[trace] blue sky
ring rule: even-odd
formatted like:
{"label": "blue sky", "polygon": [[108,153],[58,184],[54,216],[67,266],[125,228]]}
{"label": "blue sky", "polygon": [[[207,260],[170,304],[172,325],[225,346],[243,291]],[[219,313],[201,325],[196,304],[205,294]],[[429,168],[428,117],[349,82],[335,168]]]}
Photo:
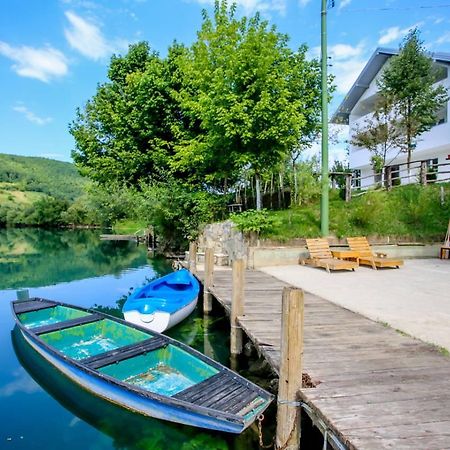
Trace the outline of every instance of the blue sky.
{"label": "blue sky", "polygon": [[[212,0],[2,0],[0,6],[0,152],[32,156],[40,156],[69,161],[74,142],[68,131],[68,124],[74,119],[76,108],[81,107],[95,92],[98,83],[104,82],[110,57],[114,53],[124,53],[130,43],[145,40],[163,56],[174,39],[187,45],[194,41],[201,22],[201,10],[205,8],[211,10]],[[335,0],[335,8],[328,10],[328,44],[331,64],[330,71],[336,75],[337,91],[329,112],[335,109],[373,52],[378,47],[396,48],[410,28],[418,26],[428,50],[450,52],[450,0]],[[239,14],[251,15],[257,10],[282,32],[291,36],[290,44],[294,49],[304,42],[309,46],[311,55],[319,55],[320,46],[320,0],[238,0]],[[331,150],[332,157],[343,155],[342,143]]]}

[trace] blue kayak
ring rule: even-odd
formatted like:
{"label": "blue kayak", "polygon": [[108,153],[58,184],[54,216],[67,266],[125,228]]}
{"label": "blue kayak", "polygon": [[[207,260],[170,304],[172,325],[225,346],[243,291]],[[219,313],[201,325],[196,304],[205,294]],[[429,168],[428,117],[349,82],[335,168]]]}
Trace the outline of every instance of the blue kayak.
{"label": "blue kayak", "polygon": [[172,327],[180,322],[190,315],[195,308],[197,303],[200,288],[199,283],[195,277],[186,269],[182,269],[155,280],[137,289],[129,296],[122,309],[125,319],[130,322],[156,332],[162,332]]}

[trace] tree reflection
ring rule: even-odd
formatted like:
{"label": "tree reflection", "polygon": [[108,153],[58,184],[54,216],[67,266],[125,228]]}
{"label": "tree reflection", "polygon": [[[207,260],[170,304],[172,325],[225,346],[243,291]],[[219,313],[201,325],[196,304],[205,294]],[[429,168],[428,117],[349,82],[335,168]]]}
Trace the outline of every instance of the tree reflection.
{"label": "tree reflection", "polygon": [[[118,274],[126,268],[135,268],[148,264],[145,247],[137,247],[135,243],[124,241],[100,241],[99,230],[75,230],[53,231],[38,229],[26,228],[24,229],[0,229],[0,289],[13,289],[25,286],[34,287],[49,285],[109,274]],[[164,261],[158,264],[163,265]]]}

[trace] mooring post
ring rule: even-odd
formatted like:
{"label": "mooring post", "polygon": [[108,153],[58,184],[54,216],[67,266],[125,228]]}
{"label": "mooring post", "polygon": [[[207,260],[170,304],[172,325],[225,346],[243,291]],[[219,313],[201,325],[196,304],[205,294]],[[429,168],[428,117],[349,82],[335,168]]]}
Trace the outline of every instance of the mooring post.
{"label": "mooring post", "polygon": [[205,250],[205,267],[203,299],[203,309],[204,313],[209,313],[212,309],[212,295],[210,291],[213,284],[214,264],[214,247],[207,247]]}
{"label": "mooring post", "polygon": [[30,296],[29,295],[29,290],[27,289],[23,289],[21,290],[17,290],[16,293],[18,302],[19,301],[25,301],[29,300]]}
{"label": "mooring post", "polygon": [[189,245],[188,268],[192,274],[196,274],[197,272],[196,261],[197,263],[197,246],[196,242],[193,241],[189,243]]}
{"label": "mooring post", "polygon": [[245,262],[243,258],[234,259],[232,263],[232,298],[230,324],[231,329],[230,344],[230,350],[232,355],[240,354],[242,351],[243,340],[242,335],[242,330],[239,325],[237,319],[238,317],[243,315],[244,309],[244,286]]}
{"label": "mooring post", "polygon": [[302,386],[302,367],[304,300],[303,290],[289,287],[284,287],[282,297],[281,353],[277,407],[276,449],[299,450],[300,444],[300,420],[301,410],[298,398],[298,393]]}

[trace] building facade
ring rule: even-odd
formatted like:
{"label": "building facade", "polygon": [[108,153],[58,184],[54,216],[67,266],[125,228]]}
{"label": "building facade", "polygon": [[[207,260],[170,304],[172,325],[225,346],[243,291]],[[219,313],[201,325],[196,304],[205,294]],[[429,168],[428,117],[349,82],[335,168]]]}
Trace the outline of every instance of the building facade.
{"label": "building facade", "polygon": [[[355,186],[363,188],[368,187],[380,182],[386,182],[385,176],[389,176],[394,184],[404,184],[417,181],[426,172],[426,178],[430,181],[441,181],[450,179],[450,169],[450,101],[438,113],[436,125],[417,139],[412,155],[410,168],[407,167],[407,154],[394,148],[387,151],[386,158],[386,167],[381,175],[375,174],[371,165],[371,152],[367,149],[349,144],[349,164],[355,174],[354,181]],[[332,123],[349,125],[349,143],[358,128],[363,129],[367,120],[373,116],[378,95],[377,83],[386,65],[391,57],[398,54],[396,50],[378,48],[371,57],[356,81],[331,119]],[[432,53],[432,57],[436,75],[436,83],[441,84],[450,91],[450,53]]]}

